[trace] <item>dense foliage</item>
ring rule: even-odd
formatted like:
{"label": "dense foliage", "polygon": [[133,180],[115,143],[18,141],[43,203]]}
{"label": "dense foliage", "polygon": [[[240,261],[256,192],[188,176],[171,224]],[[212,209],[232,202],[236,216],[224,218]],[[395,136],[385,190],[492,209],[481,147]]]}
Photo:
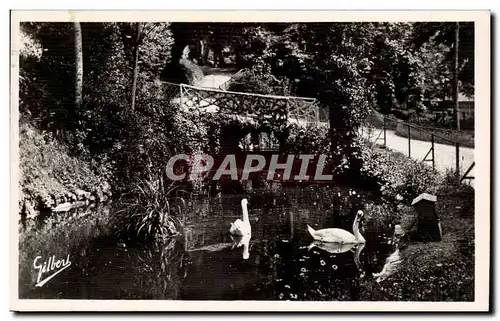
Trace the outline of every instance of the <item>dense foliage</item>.
{"label": "dense foliage", "polygon": [[433,193],[440,180],[439,174],[425,163],[409,159],[404,155],[396,152],[378,151],[371,151],[367,150],[361,170],[362,174],[370,181],[374,183],[380,191],[382,196],[394,201],[402,201],[408,205],[411,201],[421,193]]}
{"label": "dense foliage", "polygon": [[228,87],[229,91],[253,93],[257,94],[270,95],[291,96],[291,87],[290,82],[287,78],[275,76],[268,71],[264,70],[258,70],[256,67],[242,72],[232,78]]}
{"label": "dense foliage", "polygon": [[163,71],[161,79],[166,81],[174,83],[193,85],[197,85],[204,75],[202,69],[196,64],[190,60],[185,58],[183,58],[178,61],[173,61],[167,65]]}
{"label": "dense foliage", "polygon": [[[384,154],[371,154],[356,133],[373,107],[385,112],[396,110],[412,110],[420,114],[425,99],[446,96],[449,88],[449,27],[443,28],[441,33],[436,31],[436,26],[427,24],[387,23],[332,23],[255,24],[117,23],[82,23],[83,89],[83,104],[75,103],[75,79],[75,51],[78,47],[72,24],[58,23],[24,23],[22,27],[25,46],[20,57],[20,109],[23,121],[31,122],[35,127],[67,145],[70,153],[115,179],[114,188],[129,187],[145,179],[157,180],[162,177],[168,158],[175,153],[213,152],[238,148],[239,141],[248,135],[267,134],[274,137],[282,151],[325,153],[331,155],[339,174],[346,173],[356,180],[369,179],[388,197],[408,200],[433,185],[435,175],[426,166]],[[278,121],[267,120],[258,124],[249,120],[221,115],[198,115],[181,109],[174,98],[179,93],[169,91],[161,81],[194,84],[203,77],[203,72],[193,61],[208,64],[207,47],[215,60],[226,61],[223,52],[236,52],[234,59],[237,66],[245,69],[230,82],[228,90],[273,95],[315,97],[318,105],[328,112],[328,126],[304,129]],[[472,58],[465,53],[461,57],[464,64],[461,77],[464,87],[467,82],[466,69]],[[470,25],[464,25],[464,38],[468,35]]]}
{"label": "dense foliage", "polygon": [[[42,24],[25,24],[23,30],[44,50],[40,57],[21,55],[20,59],[22,79],[20,96],[21,100],[20,108],[22,115],[43,131],[51,132],[70,147],[70,151],[81,158],[112,167],[116,170],[122,179],[133,181],[136,175],[141,178],[140,169],[146,165],[145,150],[157,152],[163,157],[166,152],[162,139],[166,142],[176,140],[176,135],[171,135],[172,127],[173,108],[167,103],[160,80],[160,75],[170,56],[170,47],[173,42],[167,23],[142,23],[142,35],[140,43],[132,42],[134,31],[134,24],[118,23],[82,23],[83,39],[84,75],[83,104],[79,109],[73,102],[73,87],[67,85],[73,82],[74,51],[72,51],[72,24],[58,23],[44,23]],[[136,108],[132,111],[130,107],[133,70],[133,56],[134,46],[138,46],[138,61],[137,88],[135,92]]]}
{"label": "dense foliage", "polygon": [[69,155],[67,147],[59,143],[49,134],[41,134],[32,126],[23,124],[20,128],[20,162],[19,166],[20,172],[20,196],[21,210],[28,216],[34,216],[39,209],[50,209],[67,202],[82,201],[93,199],[103,200],[105,192],[109,197],[110,187],[108,182],[113,174],[109,168],[92,163],[88,163]]}
{"label": "dense foliage", "polygon": [[[356,140],[356,132],[366,117],[370,108],[376,107],[384,112],[394,109],[411,109],[421,113],[424,99],[446,96],[449,88],[449,45],[453,29],[451,25],[395,23],[347,23],[241,24],[179,23],[82,23],[84,61],[83,106],[74,106],[74,87],[66,85],[74,79],[74,38],[71,24],[43,23],[27,23],[22,27],[32,44],[21,58],[21,110],[23,115],[32,119],[40,129],[53,131],[65,140],[77,152],[117,166],[128,177],[145,166],[147,157],[153,165],[169,152],[178,140],[184,138],[185,132],[176,132],[180,127],[172,124],[176,118],[192,117],[179,114],[177,107],[169,102],[159,80],[193,84],[203,76],[201,69],[188,58],[205,63],[207,51],[223,51],[228,48],[236,53],[239,66],[247,68],[230,83],[229,90],[276,95],[292,95],[316,98],[321,106],[329,112],[329,138],[331,156],[359,154],[362,150]],[[471,57],[467,50],[467,39],[470,35],[471,26],[464,23],[462,33],[465,40],[461,55],[464,65],[470,65]],[[134,110],[129,110],[134,76],[135,51],[138,55],[137,88],[134,92],[136,103]],[[462,78],[464,85],[467,77],[463,74]],[[193,136],[204,136],[202,131]]]}
{"label": "dense foliage", "polygon": [[439,53],[439,49],[428,45],[416,50],[412,43],[413,30],[411,24],[401,23],[339,23],[331,24],[309,23],[307,24],[291,24],[283,28],[275,28],[269,25],[245,28],[243,48],[252,48],[250,53],[244,50],[243,60],[249,69],[236,79],[230,88],[248,92],[268,93],[272,90],[276,93],[290,93],[291,95],[316,98],[321,106],[329,112],[331,152],[333,156],[345,154],[361,153],[355,140],[357,130],[365,119],[370,109],[375,107],[385,113],[400,109],[412,109],[419,113],[424,109],[423,104],[425,89],[424,82],[434,78],[424,71],[433,53]]}
{"label": "dense foliage", "polygon": [[474,22],[420,22],[414,24],[414,28],[411,37],[411,41],[414,46],[423,52],[426,58],[425,62],[428,63],[424,69],[427,74],[427,89],[434,95],[438,97],[442,97],[447,94],[451,95],[451,79],[453,56],[453,49],[458,23],[458,36],[459,40],[458,49],[458,69],[459,91],[469,96],[474,94],[474,32]]}

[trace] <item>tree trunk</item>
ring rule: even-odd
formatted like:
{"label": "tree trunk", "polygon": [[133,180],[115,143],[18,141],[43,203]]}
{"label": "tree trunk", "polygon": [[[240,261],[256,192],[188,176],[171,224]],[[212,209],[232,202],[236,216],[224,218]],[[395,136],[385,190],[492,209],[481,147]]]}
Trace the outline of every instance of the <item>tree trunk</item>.
{"label": "tree trunk", "polygon": [[209,47],[209,41],[208,37],[204,37],[201,41],[203,45],[202,52],[202,59],[204,64],[206,64],[208,63],[209,53],[210,48]]}
{"label": "tree trunk", "polygon": [[136,37],[134,45],[134,60],[133,73],[132,80],[131,101],[131,109],[134,110],[135,108],[136,92],[138,73],[138,67],[139,49],[140,45],[141,29],[141,24],[137,22],[136,27]]}
{"label": "tree trunk", "polygon": [[453,102],[454,114],[456,118],[456,129],[460,130],[459,107],[459,102],[458,98],[459,94],[458,71],[459,50],[458,45],[459,47],[459,22],[457,22],[455,28],[455,36],[453,50],[454,50],[453,67]]}
{"label": "tree trunk", "polygon": [[75,49],[75,69],[76,67],[75,74],[75,104],[78,110],[82,103],[82,98],[83,76],[83,64],[82,41],[82,33],[81,26],[79,22],[74,22],[74,27]]}
{"label": "tree trunk", "polygon": [[336,156],[335,150],[336,151],[338,144],[338,135],[336,131],[337,128],[338,116],[336,118],[336,114],[333,109],[334,109],[333,104],[329,106],[329,132],[331,148],[332,157]]}

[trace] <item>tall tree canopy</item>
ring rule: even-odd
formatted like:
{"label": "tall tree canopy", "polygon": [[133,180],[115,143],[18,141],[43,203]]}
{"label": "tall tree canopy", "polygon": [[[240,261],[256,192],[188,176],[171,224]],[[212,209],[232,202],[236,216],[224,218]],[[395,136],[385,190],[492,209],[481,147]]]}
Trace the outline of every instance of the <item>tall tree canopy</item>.
{"label": "tall tree canopy", "polygon": [[[455,41],[455,23],[451,22],[419,22],[414,24],[413,43],[416,48],[421,48],[427,45],[445,48],[445,52],[444,63],[450,71],[453,60],[453,53],[452,49]],[[474,92],[474,50],[475,42],[474,29],[474,22],[459,22],[459,50],[458,55],[459,63],[458,78],[460,82],[459,90],[468,95],[472,96]]]}

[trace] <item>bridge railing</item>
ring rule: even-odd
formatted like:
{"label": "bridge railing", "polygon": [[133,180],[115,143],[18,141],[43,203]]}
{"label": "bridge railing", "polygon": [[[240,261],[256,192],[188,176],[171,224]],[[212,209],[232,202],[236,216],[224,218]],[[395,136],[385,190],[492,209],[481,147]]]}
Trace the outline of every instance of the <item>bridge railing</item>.
{"label": "bridge railing", "polygon": [[219,86],[219,89],[222,90],[228,90],[230,85],[234,80],[234,78],[235,78],[244,72],[244,69],[242,69],[240,70],[231,76],[231,78]]}
{"label": "bridge railing", "polygon": [[295,121],[301,124],[317,124],[320,120],[320,115],[319,108],[314,98],[287,96],[267,95],[239,92],[235,92],[224,90],[209,88],[204,88],[183,84],[179,84],[164,82],[166,88],[166,92],[170,93],[171,99],[178,102],[182,106],[192,110],[196,110],[200,112],[221,112],[239,115],[261,119],[271,118],[281,120],[288,120]]}

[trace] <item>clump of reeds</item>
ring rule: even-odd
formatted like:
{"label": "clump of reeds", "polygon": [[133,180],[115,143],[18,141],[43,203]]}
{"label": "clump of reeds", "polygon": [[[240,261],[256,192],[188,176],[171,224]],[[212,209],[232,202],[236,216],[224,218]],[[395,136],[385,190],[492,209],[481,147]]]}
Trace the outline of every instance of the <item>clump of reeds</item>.
{"label": "clump of reeds", "polygon": [[163,243],[170,238],[178,234],[179,229],[182,224],[183,206],[180,205],[185,205],[184,199],[175,196],[174,193],[178,187],[173,183],[169,183],[164,180],[162,176],[156,177],[151,176],[147,179],[143,179],[128,193],[124,196],[123,207],[118,213],[120,218],[119,223],[123,227],[129,239],[156,244]]}

